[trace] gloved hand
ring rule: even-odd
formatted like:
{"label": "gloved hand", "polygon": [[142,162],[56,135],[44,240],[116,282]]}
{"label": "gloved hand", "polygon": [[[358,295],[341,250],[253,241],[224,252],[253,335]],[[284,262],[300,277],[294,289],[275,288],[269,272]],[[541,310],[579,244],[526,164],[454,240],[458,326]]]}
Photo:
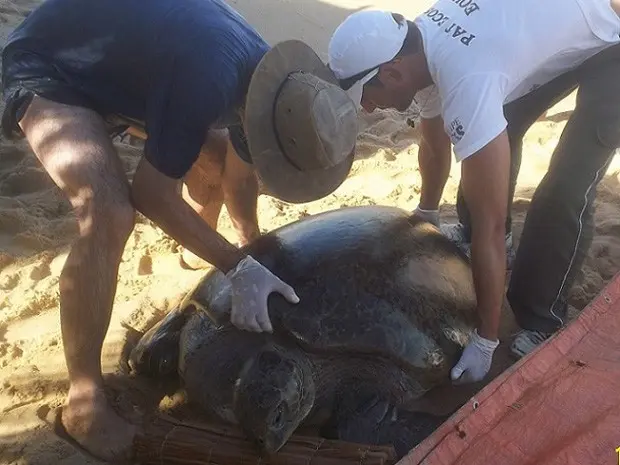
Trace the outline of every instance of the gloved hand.
{"label": "gloved hand", "polygon": [[440,225],[439,214],[439,210],[422,210],[419,206],[413,211],[413,216],[429,222],[433,224],[437,227],[441,226]]}
{"label": "gloved hand", "polygon": [[469,342],[465,348],[458,363],[451,369],[451,376],[453,383],[457,385],[480,381],[485,377],[489,370],[491,365],[493,354],[499,344],[499,340],[492,341],[479,336],[477,330],[475,330]]}
{"label": "gloved hand", "polygon": [[291,303],[299,303],[299,298],[292,287],[282,281],[252,257],[248,255],[238,263],[236,267],[226,274],[232,285],[232,299],[231,322],[237,327],[241,329],[259,332],[265,331],[272,332],[272,327],[268,313],[267,304],[267,299],[271,292],[276,291],[280,293]]}

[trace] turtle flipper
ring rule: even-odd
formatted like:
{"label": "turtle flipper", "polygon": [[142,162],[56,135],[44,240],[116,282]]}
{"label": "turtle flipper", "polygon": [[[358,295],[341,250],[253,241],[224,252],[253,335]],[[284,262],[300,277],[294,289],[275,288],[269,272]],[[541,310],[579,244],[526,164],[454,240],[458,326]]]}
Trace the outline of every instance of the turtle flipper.
{"label": "turtle flipper", "polygon": [[433,415],[426,412],[413,412],[400,409],[392,406],[389,414],[379,427],[379,444],[391,444],[394,446],[398,459],[402,458],[412,449],[433,433],[448,417]]}
{"label": "turtle flipper", "polygon": [[370,393],[362,393],[353,391],[340,396],[331,418],[320,432],[329,439],[335,439],[364,444],[377,444],[378,438],[378,427],[388,414],[391,406],[388,400],[376,394]]}
{"label": "turtle flipper", "polygon": [[358,392],[351,390],[340,398],[332,419],[322,430],[322,434],[331,439],[336,439],[363,444],[382,445],[392,444],[399,460],[434,431],[446,420],[449,416],[438,416],[423,412],[413,412],[399,409],[382,396],[369,392]]}
{"label": "turtle flipper", "polygon": [[178,375],[177,371],[179,354],[179,342],[182,329],[193,307],[178,307],[170,311],[167,315],[144,334],[131,352],[129,358],[129,364],[133,372],[139,375],[152,378],[165,379],[176,378]]}

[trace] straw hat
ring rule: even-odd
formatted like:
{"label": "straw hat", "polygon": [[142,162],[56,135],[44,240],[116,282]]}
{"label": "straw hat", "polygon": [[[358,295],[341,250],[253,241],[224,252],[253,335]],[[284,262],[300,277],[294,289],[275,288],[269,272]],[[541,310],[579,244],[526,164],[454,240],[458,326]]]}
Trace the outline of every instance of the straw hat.
{"label": "straw hat", "polygon": [[358,128],[356,105],[340,87],[334,74],[310,47],[298,40],[289,40],[278,44],[265,54],[253,74],[246,99],[244,127],[253,163],[267,193],[288,202],[301,203],[319,199],[333,192],[346,178],[352,165]]}

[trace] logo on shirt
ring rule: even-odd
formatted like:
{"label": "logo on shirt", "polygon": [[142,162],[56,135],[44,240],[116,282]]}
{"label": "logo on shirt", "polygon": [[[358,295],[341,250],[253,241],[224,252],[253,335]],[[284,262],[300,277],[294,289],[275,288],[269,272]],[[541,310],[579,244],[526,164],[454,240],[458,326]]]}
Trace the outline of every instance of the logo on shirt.
{"label": "logo on shirt", "polygon": [[458,117],[451,121],[448,129],[450,138],[452,139],[453,143],[460,141],[465,134],[464,128]]}

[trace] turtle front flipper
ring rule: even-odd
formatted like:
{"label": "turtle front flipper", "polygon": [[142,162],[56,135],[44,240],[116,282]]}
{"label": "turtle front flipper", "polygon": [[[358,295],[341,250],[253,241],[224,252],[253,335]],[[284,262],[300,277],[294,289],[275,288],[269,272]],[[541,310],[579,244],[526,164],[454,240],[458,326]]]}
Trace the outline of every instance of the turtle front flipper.
{"label": "turtle front flipper", "polygon": [[191,291],[187,293],[185,297],[180,303],[180,308],[188,308],[192,307],[206,314],[211,320],[215,324],[219,326],[227,324],[230,319],[230,313],[232,305],[232,292],[231,283],[221,271],[215,268],[207,273],[199,280]]}
{"label": "turtle front flipper", "polygon": [[169,312],[166,316],[143,335],[131,352],[129,358],[129,364],[133,372],[141,376],[165,380],[175,379],[178,377],[179,343],[182,328],[193,308],[185,306],[180,306]]}
{"label": "turtle front flipper", "polygon": [[391,444],[394,448],[396,452],[398,461],[429,436],[446,421],[450,417],[447,415],[435,415],[425,412],[417,412],[407,411],[391,405],[389,413],[378,427],[378,434],[377,445],[384,444]]}
{"label": "turtle front flipper", "polygon": [[393,445],[398,460],[404,457],[407,453],[435,431],[449,416],[438,416],[423,412],[414,412],[400,409],[379,394],[366,390],[359,391],[353,388],[348,390],[340,397],[333,416],[322,430],[322,434],[328,438],[363,444],[382,445]]}
{"label": "turtle front flipper", "polygon": [[184,297],[176,308],[171,311],[159,322],[142,336],[136,346],[131,352],[129,358],[129,364],[132,371],[139,375],[164,380],[178,380],[181,332],[189,317],[196,312],[207,315],[215,324],[220,325],[225,324],[229,319],[231,300],[230,283],[222,272],[216,269],[212,269],[204,275]]}

